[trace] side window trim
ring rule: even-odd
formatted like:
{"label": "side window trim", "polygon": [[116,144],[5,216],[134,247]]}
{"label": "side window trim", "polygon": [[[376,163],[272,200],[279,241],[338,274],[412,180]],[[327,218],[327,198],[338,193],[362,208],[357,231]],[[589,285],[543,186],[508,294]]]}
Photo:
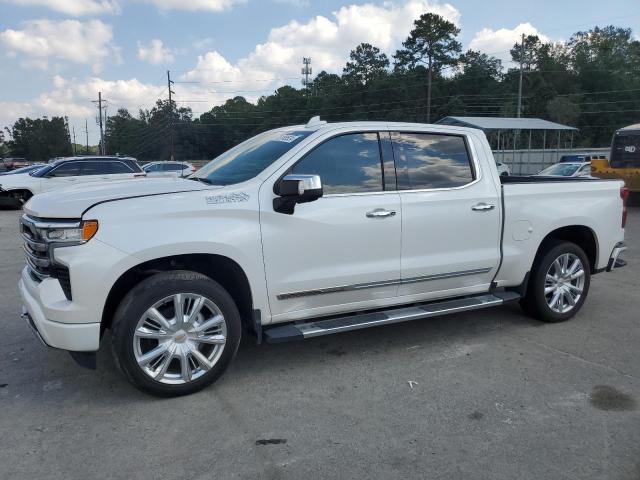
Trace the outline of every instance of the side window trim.
{"label": "side window trim", "polygon": [[[382,134],[390,135],[389,130],[353,130],[355,131],[341,132],[324,139],[306,152],[290,166],[278,178],[274,183],[274,187],[287,175],[291,173],[293,169],[309,155],[318,148],[324,144],[341,136],[361,134],[370,134],[374,133],[377,135],[380,164],[382,179],[382,190],[378,191],[342,193],[334,193],[322,195],[324,197],[342,197],[358,195],[378,195],[396,192],[396,189],[387,189],[385,178],[384,159],[382,147]],[[394,173],[395,171],[395,159],[394,161]],[[397,177],[393,180],[397,182]],[[388,142],[391,142],[390,137]]]}
{"label": "side window trim", "polygon": [[[394,161],[396,173],[397,191],[401,193],[406,192],[422,192],[439,191],[458,190],[470,187],[480,181],[481,175],[477,159],[469,145],[468,135],[444,132],[408,130],[400,130],[394,129],[389,131],[391,142],[393,149]],[[472,180],[466,184],[453,187],[425,188],[418,188],[414,189],[408,188],[401,188],[398,181],[403,173],[398,172],[402,170],[402,166],[399,166],[396,156],[394,140],[394,134],[415,134],[434,135],[458,137],[462,137],[469,162],[472,176]]]}

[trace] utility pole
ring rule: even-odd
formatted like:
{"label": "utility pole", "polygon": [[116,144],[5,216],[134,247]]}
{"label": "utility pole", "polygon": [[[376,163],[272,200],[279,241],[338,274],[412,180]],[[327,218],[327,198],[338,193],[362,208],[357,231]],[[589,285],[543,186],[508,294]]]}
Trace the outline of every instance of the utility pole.
{"label": "utility pole", "polygon": [[431,55],[429,55],[428,60],[428,70],[427,93],[427,114],[426,123],[430,123],[431,115],[431,101],[432,79],[432,73],[433,59]]}
{"label": "utility pole", "polygon": [[66,116],[64,117],[65,121],[65,125],[67,133],[67,137],[70,144],[70,149],[72,152],[73,148],[71,136],[71,132],[69,126],[68,116]]}
{"label": "utility pole", "polygon": [[173,109],[172,96],[175,92],[171,91],[171,87],[174,82],[170,79],[170,72],[168,69],[167,72],[168,92],[169,98],[169,113],[170,119],[169,117],[170,125],[170,160],[173,161],[175,156],[174,145],[174,138],[173,115]]}
{"label": "utility pole", "polygon": [[103,112],[101,92],[99,92],[98,99],[97,101],[93,101],[93,103],[97,103],[98,105],[99,117],[100,139],[100,148],[99,153],[102,155],[106,154],[105,153],[104,144],[103,121],[102,112]]}
{"label": "utility pole", "polygon": [[304,75],[304,78],[302,80],[302,84],[308,89],[311,82],[310,79],[311,73],[312,75],[311,58],[309,57],[303,57],[303,66],[301,70],[302,75]]}
{"label": "utility pole", "polygon": [[107,149],[106,129],[108,124],[107,106],[105,103],[104,110],[104,128],[105,134],[103,140],[103,155],[106,155],[108,150]]}
{"label": "utility pole", "polygon": [[85,125],[86,143],[86,154],[89,154],[89,148],[88,131],[88,126],[86,118],[85,119]]}
{"label": "utility pole", "polygon": [[525,52],[525,33],[522,34],[522,39],[520,57],[520,61],[519,84],[518,96],[517,111],[517,117],[520,118],[522,109],[522,100],[523,78],[523,63]]}
{"label": "utility pole", "polygon": [[75,126],[72,126],[73,138],[73,153],[75,157],[76,155],[76,139],[75,130]]}

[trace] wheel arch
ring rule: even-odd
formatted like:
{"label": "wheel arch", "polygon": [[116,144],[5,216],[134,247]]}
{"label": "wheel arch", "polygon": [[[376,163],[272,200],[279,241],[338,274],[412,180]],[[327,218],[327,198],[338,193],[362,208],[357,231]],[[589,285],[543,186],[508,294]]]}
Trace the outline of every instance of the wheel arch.
{"label": "wheel arch", "polygon": [[200,273],[216,281],[231,295],[239,310],[243,326],[252,329],[254,325],[253,298],[250,284],[246,274],[239,264],[230,258],[222,255],[197,253],[173,255],[149,260],[136,265],[121,274],[111,288],[106,298],[102,314],[101,325],[101,331],[111,327],[114,314],[123,298],[133,287],[146,278],[157,273],[175,270],[188,270]]}
{"label": "wheel arch", "polygon": [[598,247],[598,240],[596,235],[592,228],[584,225],[570,225],[557,228],[546,235],[541,241],[534,258],[534,264],[538,261],[541,256],[548,250],[550,242],[559,240],[572,242],[582,248],[587,256],[589,263],[591,273],[595,272],[597,267],[599,250]]}
{"label": "wheel arch", "polygon": [[4,191],[9,194],[21,192],[28,192],[31,196],[35,195],[32,189],[25,187],[21,187],[13,188],[9,187],[5,188],[3,186]]}

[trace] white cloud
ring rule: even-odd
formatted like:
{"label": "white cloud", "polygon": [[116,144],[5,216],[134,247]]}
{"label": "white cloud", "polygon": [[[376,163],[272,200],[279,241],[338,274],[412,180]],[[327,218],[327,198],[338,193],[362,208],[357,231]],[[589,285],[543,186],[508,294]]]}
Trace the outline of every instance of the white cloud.
{"label": "white cloud", "polygon": [[210,48],[214,45],[215,42],[213,38],[209,37],[204,37],[206,38],[198,38],[193,40],[192,43],[192,47],[197,50],[204,50]]}
{"label": "white cloud", "polygon": [[494,56],[502,60],[503,64],[507,67],[513,67],[514,65],[511,59],[510,51],[516,43],[521,42],[522,34],[529,35],[537,35],[543,43],[551,40],[529,23],[522,23],[512,29],[503,28],[496,30],[485,28],[477,33],[468,45],[470,49],[477,50]]}
{"label": "white cloud", "polygon": [[19,30],[8,29],[0,32],[0,45],[4,46],[8,55],[15,57],[19,55],[24,56],[24,64],[37,66],[41,68],[47,68],[51,60],[62,60],[80,64],[92,65],[96,72],[100,71],[105,60],[111,56],[115,59],[119,58],[118,50],[112,42],[113,34],[111,26],[98,20],[92,20],[85,22],[74,20],[54,21],[43,19],[24,22],[24,27]]}
{"label": "white cloud", "polygon": [[155,4],[160,10],[175,10],[198,11],[209,11],[218,12],[230,9],[237,4],[246,2],[246,0],[147,0],[145,1]]}
{"label": "white cloud", "polygon": [[78,16],[108,14],[119,14],[121,10],[118,0],[0,0],[8,3],[12,3],[21,6],[27,6],[46,7],[50,9],[67,15]]}
{"label": "white cloud", "polygon": [[[424,13],[430,11],[442,15],[454,23],[459,23],[460,13],[453,6],[424,0],[391,1],[380,5],[368,4],[344,6],[327,17],[319,15],[304,22],[292,21],[283,26],[272,29],[264,42],[259,44],[247,55],[236,62],[229,61],[218,51],[213,50],[199,56],[193,69],[176,79],[195,83],[175,83],[175,101],[198,100],[198,102],[179,104],[192,107],[195,116],[236,95],[242,95],[252,102],[285,84],[300,86],[300,69],[303,56],[312,56],[314,72],[326,71],[340,73],[352,49],[362,42],[369,42],[391,56],[412,30],[414,20]],[[69,115],[71,120],[84,124],[84,118],[92,119],[95,115],[95,109],[91,101],[96,99],[99,90],[107,100],[111,114],[119,107],[127,108],[134,114],[141,108],[151,108],[160,94],[166,97],[165,85],[143,83],[136,79],[109,81],[94,77],[83,80],[55,76],[51,90],[27,102],[0,105],[0,125],[7,125],[20,116]],[[86,43],[65,41],[69,45]]]}
{"label": "white cloud", "polygon": [[98,92],[102,92],[102,97],[107,103],[109,116],[114,114],[117,109],[123,107],[129,109],[132,114],[136,114],[140,108],[149,109],[154,105],[157,98],[163,94],[164,85],[146,84],[134,78],[126,80],[105,80],[98,77],[91,77],[82,81],[75,78],[65,78],[57,75],[52,78],[53,89],[25,102],[0,102],[0,128],[12,125],[19,117],[68,116],[71,124],[84,127],[84,119],[88,119],[90,132],[90,141],[95,142],[97,138],[97,131],[94,121],[97,111],[92,101],[97,99]]}
{"label": "white cloud", "polygon": [[138,43],[138,58],[153,65],[159,65],[172,63],[174,61],[175,57],[172,51],[164,46],[162,40],[158,39],[153,39],[148,46]]}
{"label": "white cloud", "polygon": [[327,17],[319,15],[305,22],[292,21],[283,26],[271,29],[266,41],[257,45],[249,55],[232,64],[217,51],[211,51],[198,57],[197,66],[182,76],[182,80],[210,83],[208,95],[202,94],[203,98],[219,101],[234,95],[228,92],[235,91],[252,100],[284,84],[300,85],[298,75],[303,57],[312,57],[312,65],[314,72],[326,71],[340,73],[352,49],[362,42],[369,42],[391,56],[406,38],[413,27],[413,22],[423,13],[434,12],[455,23],[459,22],[460,12],[451,5],[431,2],[427,0],[407,0],[403,2],[385,2],[381,5],[367,4],[344,6]]}

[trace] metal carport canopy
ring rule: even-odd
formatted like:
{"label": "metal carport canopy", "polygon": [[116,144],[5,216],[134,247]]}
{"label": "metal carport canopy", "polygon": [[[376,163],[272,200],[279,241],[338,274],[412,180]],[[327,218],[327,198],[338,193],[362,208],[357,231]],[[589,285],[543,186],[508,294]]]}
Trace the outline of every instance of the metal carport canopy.
{"label": "metal carport canopy", "polygon": [[437,121],[436,124],[471,127],[480,129],[485,131],[498,130],[550,130],[577,131],[577,128],[537,118],[516,118],[494,117],[478,117],[456,116],[447,116]]}

